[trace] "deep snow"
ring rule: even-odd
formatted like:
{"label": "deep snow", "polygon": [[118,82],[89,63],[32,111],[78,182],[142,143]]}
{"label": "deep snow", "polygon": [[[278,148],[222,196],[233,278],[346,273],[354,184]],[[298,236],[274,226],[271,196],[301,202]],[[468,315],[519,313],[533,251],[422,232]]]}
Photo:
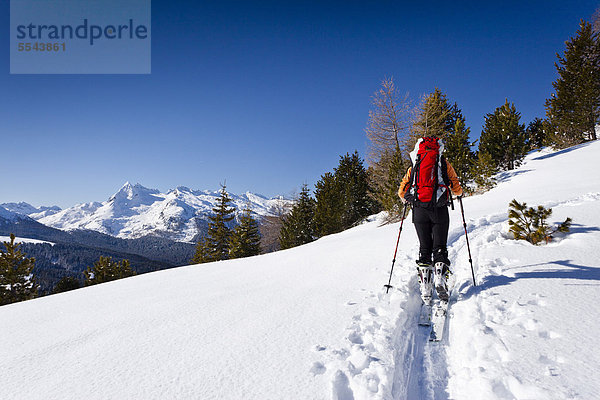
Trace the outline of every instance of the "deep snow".
{"label": "deep snow", "polygon": [[[376,216],[363,225],[294,249],[246,259],[172,269],[1,307],[0,366],[3,372],[3,399],[64,399],[162,399],[167,398],[234,399],[596,399],[600,389],[600,355],[595,338],[600,322],[592,302],[600,293],[600,171],[594,167],[600,153],[600,141],[557,152],[543,151],[530,154],[518,170],[502,175],[500,184],[488,193],[463,200],[478,285],[473,288],[459,209],[451,211],[449,250],[455,281],[444,342],[427,343],[426,332],[415,324],[420,303],[414,265],[418,244],[410,218],[405,222],[390,293],[384,294],[399,224],[381,226]],[[512,240],[508,234],[507,209],[511,199],[549,206],[554,210],[551,223],[573,217],[573,230],[548,245],[538,246]]]}

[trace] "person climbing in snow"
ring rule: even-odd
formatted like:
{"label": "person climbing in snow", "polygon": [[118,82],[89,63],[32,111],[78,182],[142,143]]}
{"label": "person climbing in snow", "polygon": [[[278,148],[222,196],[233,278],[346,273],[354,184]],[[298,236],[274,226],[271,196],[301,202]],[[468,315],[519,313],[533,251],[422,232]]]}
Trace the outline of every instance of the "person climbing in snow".
{"label": "person climbing in snow", "polygon": [[412,165],[407,171],[402,180],[398,193],[403,203],[409,202],[412,206],[413,221],[420,243],[419,256],[417,264],[422,299],[427,304],[431,304],[432,294],[434,285],[440,300],[447,301],[449,296],[447,284],[450,263],[447,250],[447,238],[449,226],[449,219],[448,206],[453,201],[450,192],[457,196],[462,196],[463,192],[456,173],[451,164],[443,157],[444,146],[442,140],[434,137],[425,137],[418,140],[414,150],[410,154]]}

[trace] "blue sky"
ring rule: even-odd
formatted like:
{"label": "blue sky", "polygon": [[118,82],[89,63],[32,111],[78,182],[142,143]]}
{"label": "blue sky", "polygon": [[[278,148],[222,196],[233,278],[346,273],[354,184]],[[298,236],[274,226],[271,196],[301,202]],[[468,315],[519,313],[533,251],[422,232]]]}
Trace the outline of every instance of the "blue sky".
{"label": "blue sky", "polygon": [[0,132],[2,136],[0,202],[24,201],[37,205],[70,206],[80,202],[105,200],[127,180],[165,191],[180,185],[198,189],[216,189],[225,179],[231,192],[251,191],[266,195],[287,194],[305,182],[311,185],[325,172],[335,167],[340,155],[357,150],[364,156],[367,142],[364,132],[372,94],[385,76],[393,76],[398,87],[415,98],[438,87],[463,110],[474,139],[479,136],[485,115],[508,100],[514,102],[525,123],[544,114],[543,102],[552,91],[551,83],[555,78],[555,53],[564,50],[564,41],[575,34],[580,18],[589,18],[600,1],[554,1],[456,2],[350,1],[173,2],[152,1],[152,75],[9,75],[9,0],[0,0],[0,25],[4,27],[0,44]]}

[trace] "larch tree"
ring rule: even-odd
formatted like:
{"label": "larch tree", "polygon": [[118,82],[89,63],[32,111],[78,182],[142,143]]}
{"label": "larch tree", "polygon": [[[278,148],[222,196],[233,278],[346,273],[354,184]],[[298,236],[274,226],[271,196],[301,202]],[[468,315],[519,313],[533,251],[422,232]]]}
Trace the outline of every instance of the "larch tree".
{"label": "larch tree", "polygon": [[382,82],[381,86],[372,97],[371,108],[367,125],[365,131],[369,141],[367,161],[372,196],[391,215],[398,215],[402,205],[396,193],[390,193],[389,186],[399,186],[403,172],[410,164],[408,156],[408,142],[410,134],[412,104],[408,94],[402,95],[396,87],[392,78],[385,78]]}

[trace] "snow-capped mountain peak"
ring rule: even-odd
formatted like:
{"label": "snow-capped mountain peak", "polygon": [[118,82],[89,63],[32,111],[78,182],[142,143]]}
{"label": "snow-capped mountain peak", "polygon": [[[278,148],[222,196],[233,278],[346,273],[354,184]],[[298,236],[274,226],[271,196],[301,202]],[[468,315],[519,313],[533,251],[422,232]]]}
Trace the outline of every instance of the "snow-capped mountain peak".
{"label": "snow-capped mountain peak", "polygon": [[[194,242],[207,226],[207,217],[211,214],[221,191],[193,190],[185,186],[179,186],[164,193],[156,189],[150,189],[138,183],[127,182],[106,201],[80,204],[48,216],[40,216],[37,220],[42,223],[60,229],[90,229],[122,238],[137,238],[148,235],[158,236],[180,241]],[[240,196],[230,193],[233,205],[238,210],[242,210],[249,206],[256,216],[270,216],[272,207],[281,201],[290,202],[280,197],[269,199],[260,195],[247,192]]]}
{"label": "snow-capped mountain peak", "polygon": [[113,195],[109,198],[109,202],[113,201],[117,201],[134,200],[141,202],[153,202],[154,198],[152,196],[161,193],[155,189],[150,189],[145,187],[138,183],[132,184],[128,181]]}

